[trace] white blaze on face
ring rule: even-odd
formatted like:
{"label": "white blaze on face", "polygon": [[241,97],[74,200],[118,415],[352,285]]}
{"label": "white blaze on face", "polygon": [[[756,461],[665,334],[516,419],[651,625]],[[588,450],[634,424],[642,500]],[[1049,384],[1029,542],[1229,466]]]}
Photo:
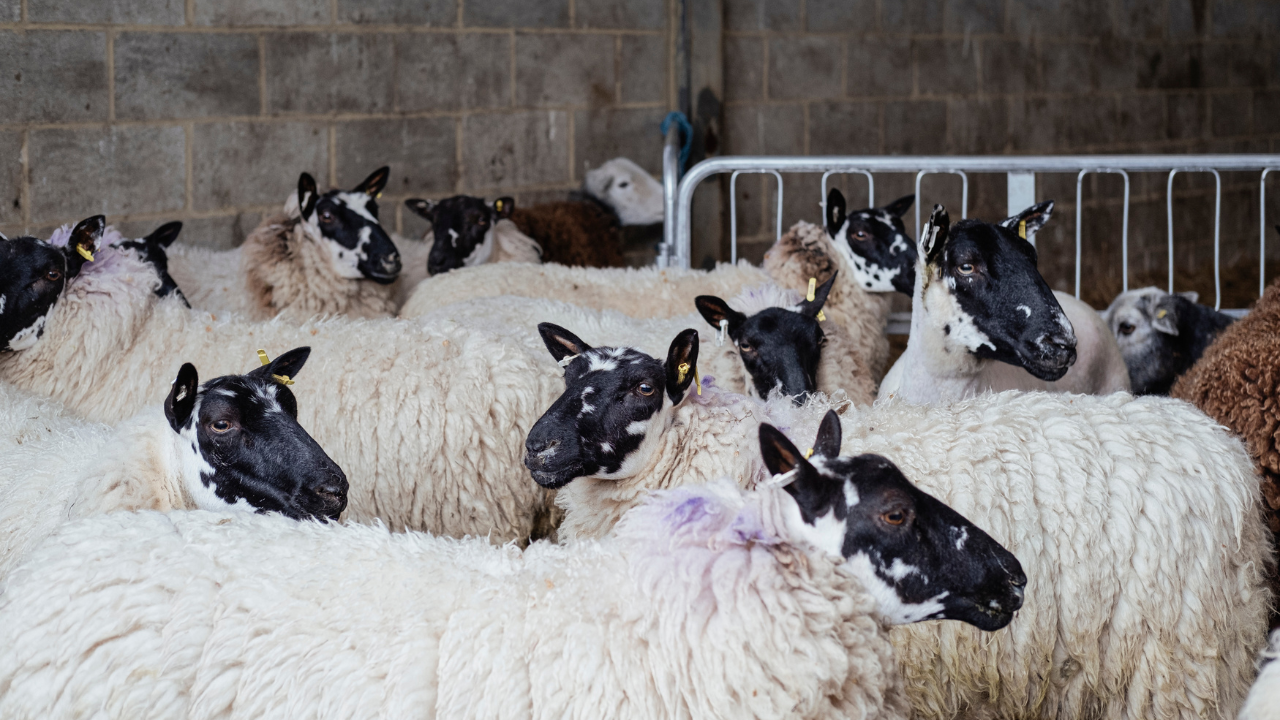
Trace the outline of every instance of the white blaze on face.
{"label": "white blaze on face", "polygon": [[[987,335],[978,328],[973,317],[963,310],[953,293],[955,282],[954,277],[948,276],[946,283],[932,281],[924,293],[924,306],[933,330],[941,336],[946,344],[959,346],[975,354],[981,347],[986,346],[994,351],[996,347]],[[926,273],[931,270],[926,267]]]}
{"label": "white blaze on face", "polygon": [[[492,227],[485,233],[483,241],[464,259],[463,263],[465,267],[472,267],[486,263],[492,255],[495,245],[494,231]],[[451,228],[450,233],[454,235],[456,241],[456,234]]]}
{"label": "white blaze on face", "polygon": [[627,427],[627,434],[632,435],[643,435],[644,437],[637,448],[625,456],[617,471],[610,473],[601,473],[592,477],[603,479],[622,479],[632,477],[646,468],[651,457],[660,444],[674,417],[674,407],[669,396],[663,393],[663,403],[661,409],[645,420],[633,421]]}
{"label": "white blaze on face", "polygon": [[369,212],[367,206],[369,200],[369,196],[362,192],[338,192],[334,199],[339,202],[345,205],[351,210],[369,222],[375,224],[379,224],[379,220]]}
{"label": "white blaze on face", "polygon": [[1029,319],[1032,313],[1030,308],[1025,305],[1019,305],[1015,308],[1025,314],[1025,318]]}
{"label": "white blaze on face", "polygon": [[950,594],[945,591],[921,603],[906,603],[898,594],[897,590],[877,574],[867,553],[859,552],[847,559],[845,565],[862,583],[864,587],[873,597],[881,614],[892,624],[908,624],[931,618],[939,617],[945,608],[941,601]]}
{"label": "white blaze on face", "polygon": [[[200,450],[196,426],[200,413],[201,400],[197,400],[191,417],[179,433],[181,440],[177,443],[178,464],[182,484],[197,509],[216,511],[237,510],[251,513],[257,511],[243,498],[238,498],[234,504],[227,502],[215,494],[212,479],[216,471],[207,461]],[[207,485],[203,476],[208,476],[210,480]]]}
{"label": "white blaze on face", "polygon": [[0,295],[0,315],[3,314],[6,302],[7,299],[5,295]]}
{"label": "white blaze on face", "polygon": [[30,326],[22,330],[15,334],[8,344],[8,348],[13,351],[19,351],[28,349],[34,346],[40,338],[44,329],[48,316],[52,311],[52,307],[46,314],[40,317]]}

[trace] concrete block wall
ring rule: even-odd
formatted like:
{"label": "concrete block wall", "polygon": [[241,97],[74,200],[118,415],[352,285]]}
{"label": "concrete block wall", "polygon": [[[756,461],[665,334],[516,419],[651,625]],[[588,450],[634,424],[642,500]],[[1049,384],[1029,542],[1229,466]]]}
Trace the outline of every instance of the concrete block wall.
{"label": "concrete block wall", "polygon": [[384,224],[413,235],[426,225],[400,206],[404,197],[510,193],[522,202],[558,197],[579,186],[585,169],[622,154],[660,173],[660,123],[674,96],[670,62],[672,2],[662,0],[0,0],[0,232],[39,232],[101,212],[128,233],[142,234],[171,219],[183,220],[185,240],[213,247],[234,247],[265,213],[280,207],[304,170],[324,185],[352,186],[383,163],[393,170],[382,204]]}
{"label": "concrete block wall", "polygon": [[[991,154],[1280,152],[1280,3],[1267,0],[725,0],[725,154]],[[1091,176],[1086,182],[1084,296],[1102,307],[1120,290],[1121,180]],[[1246,304],[1257,293],[1258,201],[1257,175],[1223,174],[1223,265],[1237,269],[1225,306]],[[1201,272],[1212,265],[1213,180],[1197,176],[1177,179],[1176,231],[1179,289],[1196,289],[1212,303],[1212,281]],[[1135,176],[1130,219],[1131,288],[1166,278],[1165,175]],[[1038,196],[1058,200],[1054,219],[1040,237],[1041,269],[1056,288],[1074,290],[1075,176],[1039,176]],[[748,258],[758,258],[773,240],[776,197],[771,176],[742,176],[737,191],[740,248]],[[818,176],[786,177],[784,228],[799,219],[820,219]],[[991,220],[1005,216],[1005,180],[998,176],[971,176],[970,215]],[[951,176],[929,176],[923,184],[924,203],[944,202],[959,217],[959,181]],[[877,175],[878,205],[913,191],[914,176]],[[857,208],[866,202],[866,183],[858,177],[836,181]],[[1280,275],[1280,236],[1272,234],[1268,256]],[[1271,188],[1270,214],[1280,221],[1280,182]]]}

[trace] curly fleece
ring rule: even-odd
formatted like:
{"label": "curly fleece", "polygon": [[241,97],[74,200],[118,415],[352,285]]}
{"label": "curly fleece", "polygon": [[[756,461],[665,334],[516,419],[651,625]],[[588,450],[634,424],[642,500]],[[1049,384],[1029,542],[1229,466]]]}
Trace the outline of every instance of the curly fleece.
{"label": "curly fleece", "polygon": [[334,270],[329,252],[315,224],[302,222],[294,192],[283,211],[266,217],[247,237],[241,247],[227,251],[216,251],[176,244],[168,249],[169,272],[194,308],[215,313],[239,313],[251,319],[267,320],[278,316],[298,322],[319,315],[342,315],[359,318],[392,317],[398,308],[395,286],[339,277]]}
{"label": "curly fleece", "polygon": [[406,718],[410,717],[613,718],[905,719],[908,714],[888,637],[870,596],[830,557],[798,548],[787,539],[781,504],[792,501],[778,490],[745,497],[727,482],[659,496],[623,522],[614,539],[560,546],[537,542],[526,551],[412,533],[394,535],[377,526],[324,526],[261,516],[229,516],[203,512],[116,514],[67,525],[8,580],[0,608],[0,715],[14,720],[70,718],[92,706],[115,718]]}
{"label": "curly fleece", "polygon": [[[956,623],[923,623],[893,629],[892,634],[916,719],[937,720],[972,717],[1138,720],[1232,718],[1239,710],[1254,674],[1253,658],[1262,644],[1271,597],[1263,572],[1273,559],[1252,464],[1239,440],[1186,403],[1165,398],[1008,392],[938,407],[885,403],[844,412],[842,454],[879,453],[897,464],[910,480],[975,523],[1017,556],[1029,579],[1024,606],[1009,628],[990,634]],[[748,398],[703,397],[702,404],[682,402],[651,465],[637,477],[620,481],[578,479],[561,489],[557,501],[567,509],[561,535],[601,536],[651,489],[673,487],[704,472],[721,472],[749,484],[759,482],[758,453],[748,460],[748,441],[768,411]],[[810,441],[825,404],[815,397],[806,408],[785,409],[792,417],[775,419],[801,448]]]}
{"label": "curly fleece", "polygon": [[445,321],[432,323],[334,318],[297,324],[280,320],[256,323],[187,309],[175,298],[157,299],[152,290],[160,282],[149,266],[108,246],[100,251],[102,265],[91,263],[71,281],[51,313],[42,339],[30,350],[0,354],[0,379],[63,402],[70,410],[95,421],[116,422],[163,400],[182,362],[192,362],[208,377],[243,372],[257,365],[256,350],[264,347],[271,356],[302,345],[314,350],[294,389],[300,403],[299,421],[350,478],[349,514],[357,522],[380,518],[394,529],[410,528],[452,535],[490,535],[496,540],[526,538],[551,517],[550,495],[534,485],[521,461],[526,433],[562,390],[562,373],[519,345],[499,335]]}

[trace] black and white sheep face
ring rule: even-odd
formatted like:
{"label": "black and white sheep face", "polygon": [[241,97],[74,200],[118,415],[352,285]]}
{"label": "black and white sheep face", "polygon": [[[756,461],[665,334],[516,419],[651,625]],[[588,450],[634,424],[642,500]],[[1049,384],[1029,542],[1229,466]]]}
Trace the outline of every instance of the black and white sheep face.
{"label": "black and white sheep face", "polygon": [[931,619],[956,619],[990,632],[1005,627],[1022,604],[1027,579],[1017,559],[989,535],[943,503],[911,484],[894,464],[880,455],[866,454],[855,457],[838,457],[842,433],[837,415],[831,410],[823,419],[810,461],[776,428],[762,423],[760,434],[764,463],[776,475],[791,475],[785,488],[795,500],[795,515],[788,520],[793,532],[815,547],[842,558],[876,600],[881,614],[896,625]]}
{"label": "black and white sheep face", "polygon": [[838,189],[832,189],[828,196],[826,210],[826,230],[838,250],[853,267],[855,281],[869,292],[899,292],[909,295],[913,294],[917,250],[908,238],[901,217],[913,204],[915,195],[905,196],[882,208],[870,208],[846,214],[845,199]]}
{"label": "black and white sheep face", "polygon": [[665,364],[636,349],[624,347],[592,348],[566,329],[544,322],[538,328],[553,357],[565,367],[566,390],[533,426],[526,441],[525,464],[538,484],[547,488],[559,488],[580,477],[619,479],[633,476],[644,469],[668,426],[672,408],[683,400],[696,371],[698,332],[685,329],[674,340]]}
{"label": "black and white sheep face", "polygon": [[792,397],[795,404],[802,404],[809,394],[817,390],[817,372],[825,337],[817,316],[828,296],[836,276],[834,275],[817,288],[812,301],[803,301],[792,309],[770,307],[750,316],[733,309],[723,299],[713,296],[697,296],[695,304],[701,314],[718,332],[723,325],[750,376],[757,396],[766,399],[775,388],[783,395]]}
{"label": "black and white sheep face", "polygon": [[380,224],[376,200],[388,180],[389,168],[383,166],[350,191],[332,190],[322,195],[318,194],[314,179],[305,172],[300,178],[297,194],[303,222],[310,224],[329,249],[333,267],[340,277],[357,280],[368,279],[380,284],[389,284],[395,281],[401,270],[401,259],[396,247]]}
{"label": "black and white sheep face", "polygon": [[483,199],[464,195],[459,195],[436,202],[420,199],[406,200],[405,205],[412,211],[432,223],[433,244],[428,257],[428,273],[433,276],[454,269],[484,264],[491,257],[496,243],[493,233],[494,227],[499,220],[509,218],[515,206],[514,199],[507,197],[499,198],[491,205],[485,203]]}
{"label": "black and white sheep face", "polygon": [[182,473],[186,490],[200,509],[215,510],[240,509],[252,512],[277,512],[293,519],[337,519],[346,506],[348,486],[345,474],[298,423],[296,397],[276,376],[292,378],[303,366],[311,349],[298,348],[247,374],[218,377],[199,386],[195,367],[184,363],[165,403],[165,413],[171,427],[185,440],[191,450]]}
{"label": "black and white sheep face", "polygon": [[1054,295],[1038,271],[1036,251],[1030,243],[1005,226],[966,219],[952,226],[944,208],[937,204],[921,235],[919,252],[923,262],[922,303],[934,326],[941,323],[948,345],[982,358],[996,360],[1021,367],[1041,380],[1055,381],[1064,376],[1076,358],[1076,340],[1073,328]]}
{"label": "black and white sheep face", "polygon": [[1176,379],[1191,367],[1220,331],[1233,321],[1231,317],[1197,305],[1198,294],[1194,292],[1168,293],[1155,286],[1125,292],[1118,296],[1101,316],[1115,336],[1128,369],[1133,393],[1167,395]]}
{"label": "black and white sheep face", "polygon": [[69,280],[78,274],[89,257],[96,253],[105,225],[105,217],[95,216],[80,222],[73,230],[66,247],[56,247],[40,239],[25,236],[12,239],[0,238],[0,351],[21,351],[33,347],[43,334],[47,320]]}
{"label": "black and white sheep face", "polygon": [[159,298],[175,294],[187,307],[191,307],[168,271],[167,249],[177,238],[182,228],[182,223],[176,221],[165,224],[146,237],[136,240],[129,240],[119,243],[120,248],[132,252],[142,261],[152,266],[160,279],[161,283],[154,292]]}

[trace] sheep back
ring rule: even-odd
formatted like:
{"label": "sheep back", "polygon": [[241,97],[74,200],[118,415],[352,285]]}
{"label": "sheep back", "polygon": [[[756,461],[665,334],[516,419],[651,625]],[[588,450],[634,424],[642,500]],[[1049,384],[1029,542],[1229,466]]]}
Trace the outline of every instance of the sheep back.
{"label": "sheep back", "polygon": [[510,218],[520,230],[539,244],[544,262],[552,262],[570,266],[597,267],[619,267],[623,265],[621,252],[622,244],[618,219],[599,203],[594,201],[555,201],[527,207],[516,206]]}

